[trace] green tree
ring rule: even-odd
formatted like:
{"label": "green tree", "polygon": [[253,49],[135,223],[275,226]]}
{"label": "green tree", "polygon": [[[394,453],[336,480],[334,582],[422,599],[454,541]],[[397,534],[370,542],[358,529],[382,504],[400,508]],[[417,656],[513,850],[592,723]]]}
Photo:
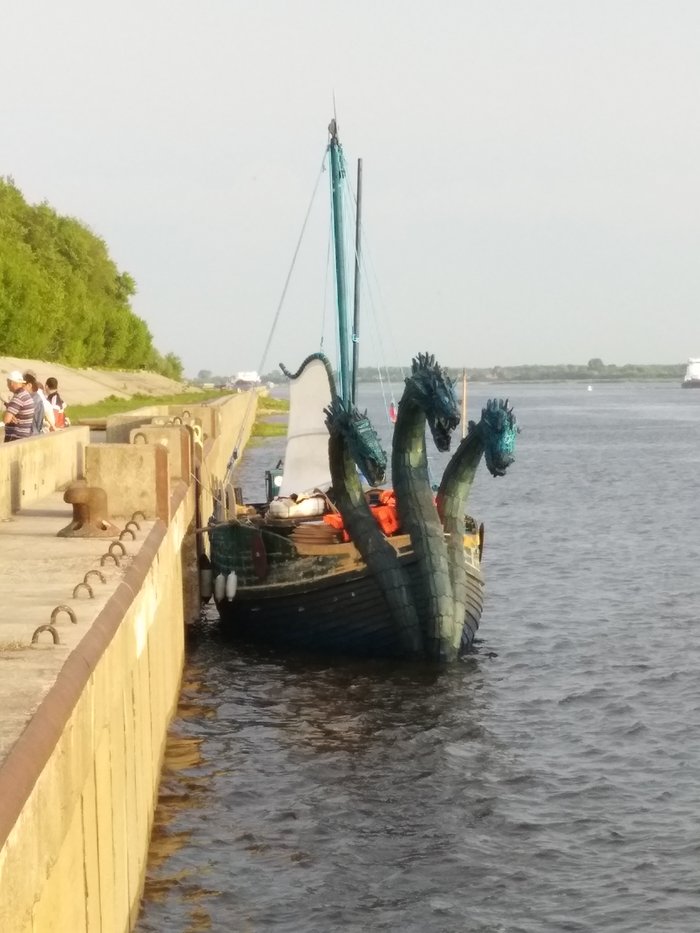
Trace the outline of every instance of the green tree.
{"label": "green tree", "polygon": [[131,311],[130,300],[136,293],[136,282],[129,273],[118,269],[110,257],[106,244],[78,219],[59,215],[49,204],[28,205],[10,177],[0,178],[0,352],[9,355],[36,357],[75,366],[96,366],[142,368],[151,367],[180,379],[183,365],[174,354],[160,355],[153,345],[152,336],[145,322]]}

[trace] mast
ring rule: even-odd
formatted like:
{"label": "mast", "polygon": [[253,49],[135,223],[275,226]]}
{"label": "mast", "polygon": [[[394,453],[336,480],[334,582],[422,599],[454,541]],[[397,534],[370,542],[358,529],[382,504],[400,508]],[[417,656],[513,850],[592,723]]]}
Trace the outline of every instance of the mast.
{"label": "mast", "polygon": [[342,183],[345,176],[345,170],[342,149],[338,137],[336,120],[334,118],[328,127],[331,138],[329,144],[330,154],[335,260],[338,321],[339,365],[338,379],[341,398],[346,402],[351,399],[351,366],[349,356],[349,343],[346,282],[345,281],[344,229],[342,203]]}
{"label": "mast", "polygon": [[358,159],[357,168],[357,190],[356,213],[355,248],[354,308],[353,313],[352,348],[352,391],[351,400],[354,405],[356,401],[357,383],[357,376],[359,364],[359,351],[360,275],[361,229],[362,181],[362,159]]}
{"label": "mast", "polygon": [[467,373],[466,368],[463,368],[462,377],[462,400],[461,413],[462,435],[462,439],[465,438],[467,431]]}

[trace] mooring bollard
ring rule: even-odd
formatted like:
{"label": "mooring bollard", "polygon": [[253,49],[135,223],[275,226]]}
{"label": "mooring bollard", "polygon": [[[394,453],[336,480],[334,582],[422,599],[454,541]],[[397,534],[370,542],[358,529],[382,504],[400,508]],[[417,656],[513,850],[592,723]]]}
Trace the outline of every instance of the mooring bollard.
{"label": "mooring bollard", "polygon": [[57,536],[66,537],[115,537],[118,533],[118,528],[108,520],[108,513],[107,496],[105,490],[100,487],[90,486],[83,480],[72,483],[66,490],[63,497],[65,502],[72,504],[73,508],[73,516],[70,524],[58,531]]}

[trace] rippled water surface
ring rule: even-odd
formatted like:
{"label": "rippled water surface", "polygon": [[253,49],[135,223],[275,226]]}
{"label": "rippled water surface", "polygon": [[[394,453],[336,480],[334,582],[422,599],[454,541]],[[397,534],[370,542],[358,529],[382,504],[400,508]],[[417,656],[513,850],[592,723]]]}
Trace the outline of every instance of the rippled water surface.
{"label": "rippled water surface", "polygon": [[[179,715],[172,728],[139,931],[184,931],[520,931],[688,931],[700,930],[700,692],[698,672],[700,617],[700,394],[668,384],[597,386],[508,386],[522,430],[515,464],[504,479],[478,475],[469,510],[486,524],[485,571],[488,589],[478,653],[448,668],[293,657],[233,645],[222,639],[214,620],[205,620],[191,632]],[[274,462],[274,446],[245,452],[246,483]],[[483,386],[469,392],[473,412],[486,401]],[[379,412],[381,399],[372,394],[362,403]],[[445,461],[436,456],[432,468],[438,477]]]}

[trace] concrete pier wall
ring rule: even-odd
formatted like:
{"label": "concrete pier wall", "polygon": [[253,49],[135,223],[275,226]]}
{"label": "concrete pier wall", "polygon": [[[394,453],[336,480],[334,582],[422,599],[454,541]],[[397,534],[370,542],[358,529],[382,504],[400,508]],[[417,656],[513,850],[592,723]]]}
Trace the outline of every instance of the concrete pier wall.
{"label": "concrete pier wall", "polygon": [[187,487],[170,524],[157,523],[122,582],[64,666],[54,684],[0,769],[0,838],[7,835],[0,854],[0,929],[14,931],[116,931],[129,929],[135,919],[141,891],[167,727],[177,701],[184,651],[180,550],[193,506],[193,489]]}
{"label": "concrete pier wall", "polygon": [[13,513],[76,479],[83,471],[83,450],[89,439],[89,427],[72,427],[64,430],[6,443],[0,443],[0,477],[5,478],[0,481],[0,520],[8,519]]}
{"label": "concrete pier wall", "polygon": [[203,441],[203,457],[204,467],[200,474],[201,486],[202,521],[206,522],[213,509],[214,495],[217,484],[225,480],[227,469],[236,448],[238,453],[242,452],[248,442],[255,419],[257,407],[257,393],[247,392],[230,398],[225,404],[216,404],[216,433]]}
{"label": "concrete pier wall", "polygon": [[[28,723],[0,764],[0,930],[14,933],[54,931],[128,931],[135,924],[144,879],[150,834],[168,725],[177,703],[184,656],[184,632],[188,570],[192,563],[195,519],[210,507],[212,478],[222,480],[234,442],[244,447],[255,417],[255,403],[242,394],[222,402],[207,418],[213,432],[193,458],[198,471],[209,479],[202,485],[203,505],[197,506],[195,481],[172,480],[167,521],[158,517],[121,580],[65,662],[36,710],[27,712]],[[83,471],[88,437],[82,434],[80,446],[64,431],[54,451],[73,446],[73,463],[46,456],[44,482],[55,489]],[[18,450],[10,462],[21,462],[24,476],[34,475]],[[112,484],[120,485],[119,471],[112,473]],[[53,434],[34,443],[52,442]]]}

